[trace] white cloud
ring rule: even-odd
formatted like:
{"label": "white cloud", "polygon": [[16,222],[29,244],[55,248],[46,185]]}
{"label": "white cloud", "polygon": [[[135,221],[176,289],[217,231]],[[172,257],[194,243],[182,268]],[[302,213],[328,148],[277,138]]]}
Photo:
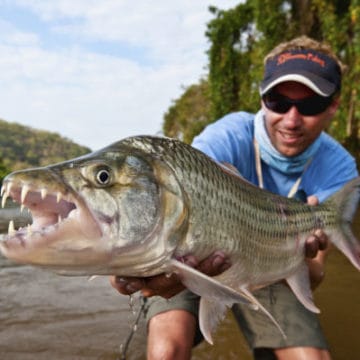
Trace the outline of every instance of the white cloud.
{"label": "white cloud", "polygon": [[[53,1],[15,0],[10,4],[17,4],[25,15],[40,23],[36,28],[7,19],[0,20],[0,31],[6,27],[6,33],[0,32],[0,84],[0,96],[1,100],[0,117],[35,127],[58,132],[82,144],[95,149],[126,136],[142,133],[152,134],[161,130],[162,117],[174,98],[182,93],[182,85],[186,86],[198,81],[205,72],[207,43],[204,34],[207,22],[211,17],[207,9],[212,4],[223,7],[237,5],[237,1],[168,0],[154,1],[139,0],[135,2],[128,0],[119,1],[111,0],[94,1],[84,0],[59,0]],[[114,48],[113,52],[102,51],[99,46],[103,42]],[[134,54],[126,54],[127,49]]]}
{"label": "white cloud", "polygon": [[8,44],[14,46],[30,46],[39,45],[39,39],[37,35],[31,32],[26,32],[19,30],[8,21],[2,21],[0,17],[0,31],[1,37],[0,39],[1,43]]}

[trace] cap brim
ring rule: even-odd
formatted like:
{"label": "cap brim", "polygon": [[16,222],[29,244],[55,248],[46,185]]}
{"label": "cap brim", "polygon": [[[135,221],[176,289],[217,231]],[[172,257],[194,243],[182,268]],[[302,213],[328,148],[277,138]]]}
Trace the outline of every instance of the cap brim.
{"label": "cap brim", "polygon": [[336,90],[334,84],[333,84],[326,80],[317,76],[312,73],[308,73],[304,72],[303,74],[299,73],[295,74],[294,73],[290,74],[286,74],[275,78],[273,77],[267,81],[263,81],[260,86],[260,94],[262,95],[266,93],[275,86],[281,83],[289,81],[293,81],[301,83],[308,87],[316,93],[322,96],[327,97],[333,94]]}

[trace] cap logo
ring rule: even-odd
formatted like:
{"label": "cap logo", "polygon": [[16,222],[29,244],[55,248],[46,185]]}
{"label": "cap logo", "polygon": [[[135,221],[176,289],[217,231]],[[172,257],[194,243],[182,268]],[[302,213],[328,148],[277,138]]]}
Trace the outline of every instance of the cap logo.
{"label": "cap logo", "polygon": [[317,56],[316,54],[312,53],[299,53],[295,54],[288,52],[287,53],[283,53],[279,55],[277,61],[277,65],[281,65],[287,62],[292,60],[299,59],[307,61],[310,61],[318,64],[322,67],[326,67],[325,61]]}

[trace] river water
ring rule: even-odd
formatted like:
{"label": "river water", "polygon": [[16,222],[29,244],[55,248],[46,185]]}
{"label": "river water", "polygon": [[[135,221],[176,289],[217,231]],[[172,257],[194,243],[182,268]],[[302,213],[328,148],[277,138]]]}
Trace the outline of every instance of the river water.
{"label": "river water", "polygon": [[[91,281],[83,277],[63,277],[31,266],[20,266],[0,257],[0,360],[90,360],[94,359],[105,360],[120,360],[120,346],[125,343],[132,330],[140,304],[139,298],[129,302],[129,297],[119,295],[109,284],[108,277],[98,277]],[[360,326],[360,273],[352,267],[343,255],[334,250],[330,255],[327,265],[325,281],[315,293],[315,301],[322,311],[321,321],[331,347],[334,360],[358,360],[360,356],[357,352],[360,346],[358,333]],[[202,342],[193,352],[193,360],[213,359],[218,360],[229,360],[234,359],[251,360],[250,353],[230,313],[216,332],[214,347]],[[140,321],[130,343],[127,353],[127,360],[145,360],[145,329],[143,317]],[[358,214],[354,229],[355,234],[360,234],[360,214]],[[0,219],[6,220],[7,215],[1,210]]]}

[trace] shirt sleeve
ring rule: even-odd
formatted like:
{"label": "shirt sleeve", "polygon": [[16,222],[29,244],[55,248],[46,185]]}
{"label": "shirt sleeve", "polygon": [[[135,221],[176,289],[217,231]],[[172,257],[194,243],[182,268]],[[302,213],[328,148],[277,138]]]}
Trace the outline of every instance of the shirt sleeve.
{"label": "shirt sleeve", "polygon": [[304,189],[307,194],[317,196],[320,202],[322,202],[339,190],[349,181],[358,176],[358,172],[355,160],[343,147],[328,135],[324,134],[324,141],[307,172],[304,177]]}
{"label": "shirt sleeve", "polygon": [[242,176],[251,181],[251,176],[253,169],[253,148],[252,144],[253,134],[253,123],[254,115],[244,112],[237,112],[226,116],[212,124],[207,126],[201,134],[194,138],[192,146],[205,153],[219,163],[228,163],[236,167]]}

